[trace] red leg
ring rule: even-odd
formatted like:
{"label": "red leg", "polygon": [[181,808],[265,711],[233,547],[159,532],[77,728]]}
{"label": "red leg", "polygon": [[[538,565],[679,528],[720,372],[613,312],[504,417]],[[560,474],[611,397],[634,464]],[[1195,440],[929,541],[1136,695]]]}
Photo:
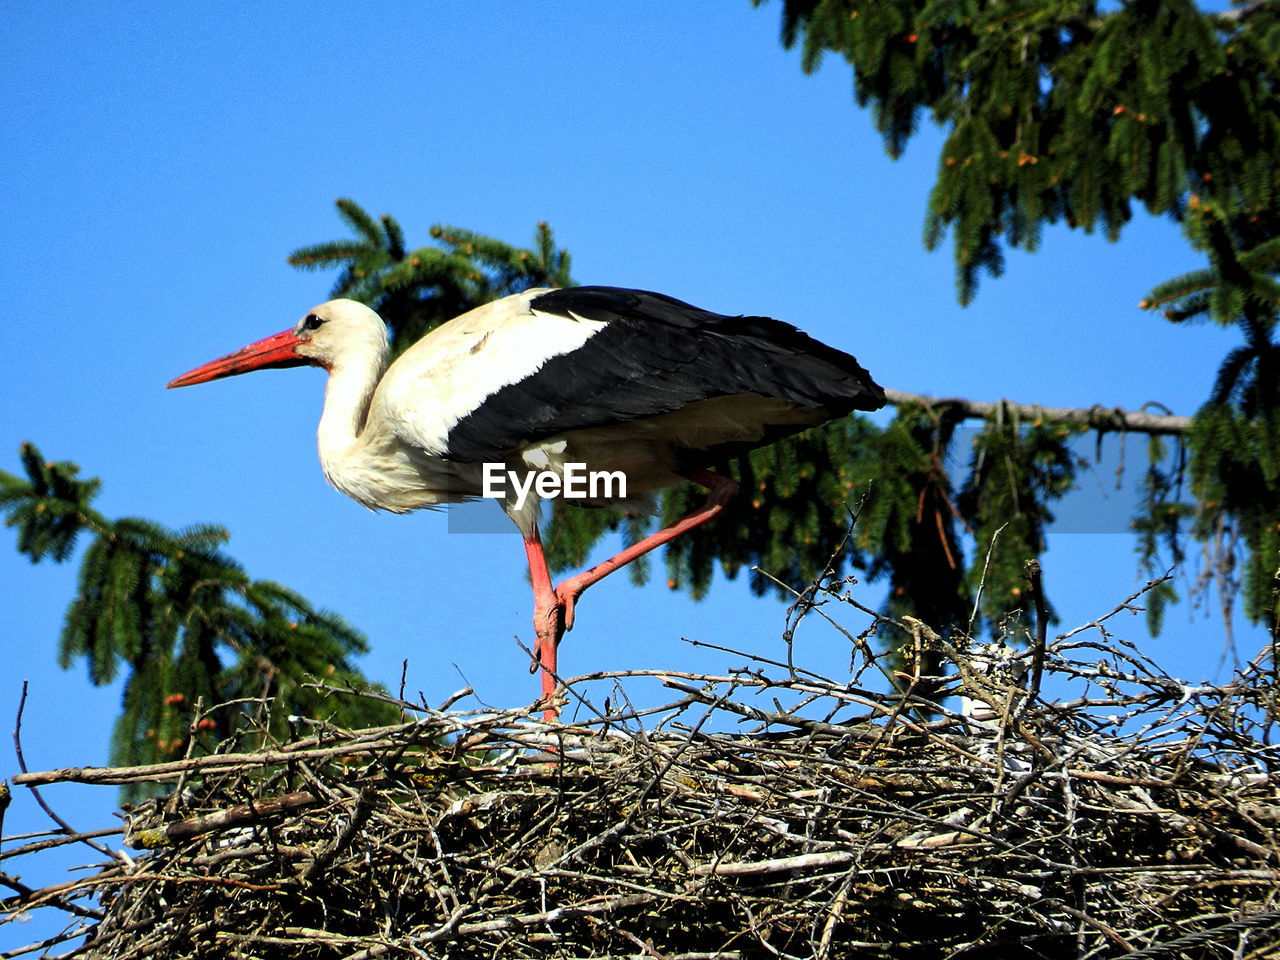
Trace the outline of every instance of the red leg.
{"label": "red leg", "polygon": [[[535,634],[531,672],[541,671],[542,700],[549,704],[555,693],[558,645],[565,630],[564,607],[559,601],[552,586],[539,533],[535,525],[530,538],[524,539],[535,600],[533,618]],[[543,712],[543,720],[554,723],[559,711],[549,706]]]}
{"label": "red leg", "polygon": [[654,533],[599,564],[562,582],[555,590],[556,597],[563,604],[565,629],[572,629],[574,619],[576,601],[586,589],[618,569],[687,532],[716,516],[738,491],[737,483],[728,478],[702,469],[689,474],[689,479],[709,489],[708,501],[703,507],[674,524]]}
{"label": "red leg", "polygon": [[[525,544],[535,599],[534,623],[536,637],[531,672],[542,670],[543,700],[549,702],[556,688],[557,647],[565,631],[573,626],[576,601],[586,589],[620,568],[716,516],[738,491],[738,485],[730,479],[704,470],[689,473],[688,478],[710,491],[706,505],[683,519],[651,535],[595,566],[566,580],[552,590],[542,544],[536,528]],[[548,707],[543,714],[544,720],[551,722],[558,718],[558,710]]]}

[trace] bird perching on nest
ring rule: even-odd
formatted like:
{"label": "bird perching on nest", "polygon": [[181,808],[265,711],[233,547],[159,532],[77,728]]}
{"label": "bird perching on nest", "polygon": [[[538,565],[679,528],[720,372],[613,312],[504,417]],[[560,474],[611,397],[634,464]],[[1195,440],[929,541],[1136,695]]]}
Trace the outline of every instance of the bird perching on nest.
{"label": "bird perching on nest", "polygon": [[[333,300],[313,308],[294,326],[188,372],[167,385],[175,388],[264,368],[314,365],[330,373],[318,435],[321,464],[329,483],[369,508],[401,512],[482,497],[496,470],[508,478],[501,504],[523,536],[534,594],[534,670],[541,670],[544,717],[554,719],[558,644],[575,619],[576,602],[588,587],[628,563],[716,516],[738,489],[732,481],[707,469],[721,457],[750,450],[856,410],[873,410],[885,405],[884,392],[854,358],[770,317],[719,315],[659,294],[606,286],[534,289],[475,308],[428,333],[389,366],[386,326],[374,311],[352,300]],[[538,529],[540,496],[548,489],[562,490],[577,467],[581,476],[622,475],[621,487],[577,502],[641,504],[654,492],[690,480],[710,491],[705,507],[553,587]],[[553,480],[529,495],[535,476],[550,476]]]}

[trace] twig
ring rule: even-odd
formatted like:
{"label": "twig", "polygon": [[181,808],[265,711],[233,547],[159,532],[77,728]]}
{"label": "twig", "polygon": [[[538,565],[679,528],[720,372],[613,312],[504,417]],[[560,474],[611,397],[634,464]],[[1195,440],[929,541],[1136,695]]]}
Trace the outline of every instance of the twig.
{"label": "twig", "polygon": [[[73,828],[48,805],[33,783],[27,783],[30,791],[37,803],[50,819],[55,823],[69,836],[114,860],[124,860],[120,853],[94,841],[90,836]],[[28,692],[28,682],[24,680],[22,686],[13,735],[16,756],[21,773],[13,778],[14,783],[21,784],[28,772],[21,742],[21,729],[24,710]]]}
{"label": "twig", "polygon": [[974,627],[980,607],[982,595],[985,589],[985,582],[997,541],[1004,530],[1008,525],[1009,521],[1007,521],[995,530],[990,541],[984,562],[983,571],[974,598],[974,602],[965,635],[972,637]]}

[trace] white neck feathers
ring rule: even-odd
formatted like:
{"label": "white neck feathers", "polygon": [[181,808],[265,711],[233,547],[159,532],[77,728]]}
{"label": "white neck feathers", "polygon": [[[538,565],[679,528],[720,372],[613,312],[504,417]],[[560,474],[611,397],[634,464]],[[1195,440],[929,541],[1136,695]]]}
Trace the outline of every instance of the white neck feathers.
{"label": "white neck feathers", "polygon": [[350,453],[364,431],[372,397],[386,367],[386,351],[371,348],[348,350],[331,368],[326,388],[324,407],[318,430],[318,442],[320,458],[326,474],[330,474],[330,467]]}

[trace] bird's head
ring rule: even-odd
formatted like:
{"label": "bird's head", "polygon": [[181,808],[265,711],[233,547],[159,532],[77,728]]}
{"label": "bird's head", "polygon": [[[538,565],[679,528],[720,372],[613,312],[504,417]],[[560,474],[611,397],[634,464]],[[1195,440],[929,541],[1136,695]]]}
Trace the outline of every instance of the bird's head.
{"label": "bird's head", "polygon": [[339,299],[326,302],[312,309],[291,328],[255,342],[185,373],[166,384],[169,389],[236,375],[254,370],[308,365],[319,366],[331,371],[348,359],[369,357],[376,363],[381,362],[387,351],[386,327],[378,314],[366,306],[353,300]]}

